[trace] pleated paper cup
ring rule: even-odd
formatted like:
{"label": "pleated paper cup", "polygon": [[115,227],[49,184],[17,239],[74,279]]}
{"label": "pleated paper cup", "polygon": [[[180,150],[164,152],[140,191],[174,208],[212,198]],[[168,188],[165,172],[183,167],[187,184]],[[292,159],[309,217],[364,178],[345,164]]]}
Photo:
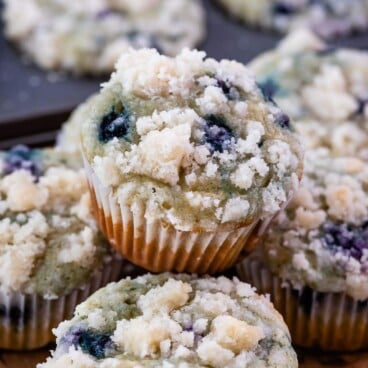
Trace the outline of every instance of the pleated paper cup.
{"label": "pleated paper cup", "polygon": [[115,256],[105,263],[104,267],[101,271],[94,274],[88,283],[66,295],[53,299],[47,299],[42,296],[29,294],[25,294],[20,292],[5,292],[0,290],[0,349],[23,350],[29,350],[39,348],[46,345],[55,339],[52,333],[52,329],[58,326],[60,322],[72,318],[75,307],[86,299],[93,293],[110,282],[118,280],[123,270],[124,262],[120,256]]}
{"label": "pleated paper cup", "polygon": [[131,206],[118,202],[110,189],[103,186],[86,159],[84,160],[95,215],[101,230],[114,248],[129,261],[152,272],[159,272],[172,271],[203,274],[214,274],[225,270],[233,266],[241,256],[243,256],[253,249],[269,222],[258,218],[243,226],[230,230],[220,226],[218,230],[212,232],[200,231],[180,231],[173,226],[158,220],[146,220],[145,215],[145,202]]}
{"label": "pleated paper cup", "polygon": [[295,289],[288,283],[271,273],[258,256],[250,256],[237,265],[237,271],[240,279],[249,283],[256,287],[261,294],[269,294],[276,309],[282,314],[291,333],[293,343],[298,346],[310,348],[317,348],[328,351],[341,351],[346,352],[368,349],[368,301],[358,301],[343,293],[322,293],[305,286],[302,290]]}

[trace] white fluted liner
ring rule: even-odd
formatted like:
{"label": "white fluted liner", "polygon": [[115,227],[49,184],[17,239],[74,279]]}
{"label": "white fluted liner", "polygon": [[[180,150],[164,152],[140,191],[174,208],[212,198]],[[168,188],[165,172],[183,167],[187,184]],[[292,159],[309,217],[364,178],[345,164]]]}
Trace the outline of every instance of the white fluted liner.
{"label": "white fluted liner", "polygon": [[0,290],[0,348],[16,350],[26,350],[35,349],[46,345],[55,339],[52,333],[52,329],[58,326],[59,323],[72,317],[75,307],[86,299],[97,290],[110,282],[118,280],[123,270],[125,263],[120,256],[115,256],[105,263],[104,267],[101,271],[94,274],[88,284],[56,299],[46,299],[41,296],[36,295],[24,294],[20,292],[5,292]]}
{"label": "white fluted liner", "polygon": [[258,256],[250,256],[237,265],[237,271],[240,279],[255,286],[260,293],[270,295],[275,307],[283,316],[290,330],[292,338],[294,344],[304,347],[316,347],[324,350],[337,351],[354,351],[368,348],[368,301],[360,302],[343,293],[322,293],[311,289],[307,287],[302,290],[293,289],[291,285],[284,282],[278,277],[272,274]]}
{"label": "white fluted liner", "polygon": [[159,220],[149,221],[145,218],[145,203],[128,206],[123,203],[119,204],[110,190],[102,185],[87,160],[84,159],[85,166],[90,188],[95,215],[102,231],[116,250],[133,263],[152,272],[177,271],[202,274],[207,273],[211,274],[223,271],[234,265],[243,251],[251,250],[260,236],[259,230],[265,231],[265,225],[270,221],[262,221],[258,219],[249,225],[228,231],[220,228],[218,231],[210,232],[180,231],[171,226]]}

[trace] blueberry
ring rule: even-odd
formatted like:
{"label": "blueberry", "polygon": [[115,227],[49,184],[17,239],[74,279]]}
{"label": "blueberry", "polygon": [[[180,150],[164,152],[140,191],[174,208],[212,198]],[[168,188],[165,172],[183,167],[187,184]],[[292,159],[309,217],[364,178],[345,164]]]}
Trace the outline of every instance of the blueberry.
{"label": "blueberry", "polygon": [[144,48],[142,47],[151,48],[155,48],[160,54],[164,53],[155,36],[150,33],[141,31],[133,30],[128,33],[127,36],[130,42],[134,48]]}
{"label": "blueberry", "polygon": [[231,82],[222,80],[223,79],[216,78],[217,83],[217,87],[221,88],[221,89],[226,97],[230,100],[237,100],[240,98],[240,94],[238,90]]}
{"label": "blueberry", "polygon": [[270,102],[274,104],[275,104],[274,98],[277,93],[279,92],[280,88],[276,81],[272,78],[270,77],[260,82],[257,83],[261,91],[266,102]]}
{"label": "blueberry", "polygon": [[368,98],[362,99],[363,98],[359,98],[357,99],[358,105],[358,109],[357,107],[356,114],[359,115],[363,115],[365,110],[366,106],[368,106]]}
{"label": "blueberry", "polygon": [[275,119],[275,123],[279,126],[284,129],[290,129],[290,119],[287,115],[283,113],[279,113],[276,117]]}
{"label": "blueberry", "polygon": [[7,176],[15,171],[23,169],[30,172],[33,176],[37,178],[42,175],[42,170],[40,162],[37,159],[36,151],[29,148],[29,147],[22,145],[17,145],[8,151],[5,156],[5,165],[4,172]]}
{"label": "blueberry", "polygon": [[211,148],[212,152],[218,151],[222,153],[223,152],[230,149],[231,145],[231,141],[234,136],[230,127],[226,123],[225,118],[212,114],[205,117],[206,124],[205,125],[205,135],[204,133],[205,142],[209,144]]}
{"label": "blueberry", "polygon": [[284,15],[285,16],[294,14],[297,10],[293,5],[283,1],[278,1],[273,5],[272,10],[272,12],[275,14],[280,15]]}
{"label": "blueberry", "polygon": [[74,327],[63,337],[61,342],[68,347],[73,346],[77,349],[79,348],[86,354],[88,354],[98,359],[102,359],[106,357],[108,350],[112,350],[114,345],[111,339],[110,334],[104,333],[100,333],[93,331],[89,329],[85,329],[80,327]]}
{"label": "blueberry", "polygon": [[325,246],[334,252],[342,252],[348,256],[352,257],[358,260],[360,260],[363,255],[363,251],[368,248],[368,222],[360,226],[354,226],[346,224],[337,224],[330,222],[324,225],[323,230],[324,233],[323,238]]}
{"label": "blueberry", "polygon": [[99,129],[99,139],[104,143],[106,143],[114,138],[123,138],[128,134],[129,130],[131,117],[129,113],[125,107],[120,104],[113,106],[110,112],[103,116]]}

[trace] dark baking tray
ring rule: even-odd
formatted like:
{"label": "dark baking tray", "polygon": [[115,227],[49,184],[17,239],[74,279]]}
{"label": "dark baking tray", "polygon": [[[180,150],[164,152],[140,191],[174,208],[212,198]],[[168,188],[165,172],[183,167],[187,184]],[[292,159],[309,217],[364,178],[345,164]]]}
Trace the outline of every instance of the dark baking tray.
{"label": "dark baking tray", "polygon": [[[34,144],[45,144],[52,141],[59,126],[65,120],[72,109],[94,92],[98,90],[100,84],[105,78],[84,78],[66,74],[43,71],[23,59],[14,47],[5,40],[1,28],[0,40],[0,149],[21,140],[25,143]],[[207,16],[207,37],[200,47],[206,51],[210,57],[236,59],[245,63],[249,61],[260,53],[275,46],[282,36],[269,32],[264,32],[249,28],[231,18],[217,5],[215,0],[204,0]],[[341,45],[359,48],[368,48],[368,35],[359,35],[339,40],[335,42],[336,47]]]}

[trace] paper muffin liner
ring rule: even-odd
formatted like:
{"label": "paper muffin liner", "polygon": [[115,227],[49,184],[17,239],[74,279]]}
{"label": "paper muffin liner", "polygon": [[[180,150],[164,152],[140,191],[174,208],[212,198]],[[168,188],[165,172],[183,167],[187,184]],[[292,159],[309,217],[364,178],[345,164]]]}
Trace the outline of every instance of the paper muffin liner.
{"label": "paper muffin liner", "polygon": [[0,290],[0,349],[23,350],[29,350],[39,348],[46,345],[55,339],[52,333],[52,329],[58,326],[59,323],[72,317],[75,307],[86,299],[93,293],[110,282],[119,280],[120,276],[123,272],[125,262],[120,256],[116,255],[109,260],[105,264],[102,270],[94,274],[88,283],[66,295],[61,296],[55,299],[46,299],[42,296],[38,295],[26,294],[19,292],[5,292]]}
{"label": "paper muffin liner", "polygon": [[237,265],[237,272],[241,280],[245,281],[255,286],[260,293],[269,294],[275,307],[283,316],[290,330],[293,343],[301,347],[314,348],[330,351],[354,351],[368,348],[368,300],[364,301],[355,300],[344,293],[324,293],[316,291],[308,287],[298,290],[278,277],[272,274],[271,272],[258,256],[250,256]]}
{"label": "paper muffin liner", "polygon": [[145,218],[145,203],[141,203],[131,206],[120,203],[113,196],[112,191],[108,188],[104,187],[85,158],[84,159],[85,166],[95,215],[97,219],[101,230],[116,250],[131,262],[152,272],[158,272],[173,271],[202,274],[206,273],[211,274],[221,272],[233,266],[241,256],[245,255],[252,250],[265,230],[270,220],[257,219],[250,224],[229,231],[221,229],[212,232],[190,231],[179,231],[173,226],[157,219],[150,221]]}

